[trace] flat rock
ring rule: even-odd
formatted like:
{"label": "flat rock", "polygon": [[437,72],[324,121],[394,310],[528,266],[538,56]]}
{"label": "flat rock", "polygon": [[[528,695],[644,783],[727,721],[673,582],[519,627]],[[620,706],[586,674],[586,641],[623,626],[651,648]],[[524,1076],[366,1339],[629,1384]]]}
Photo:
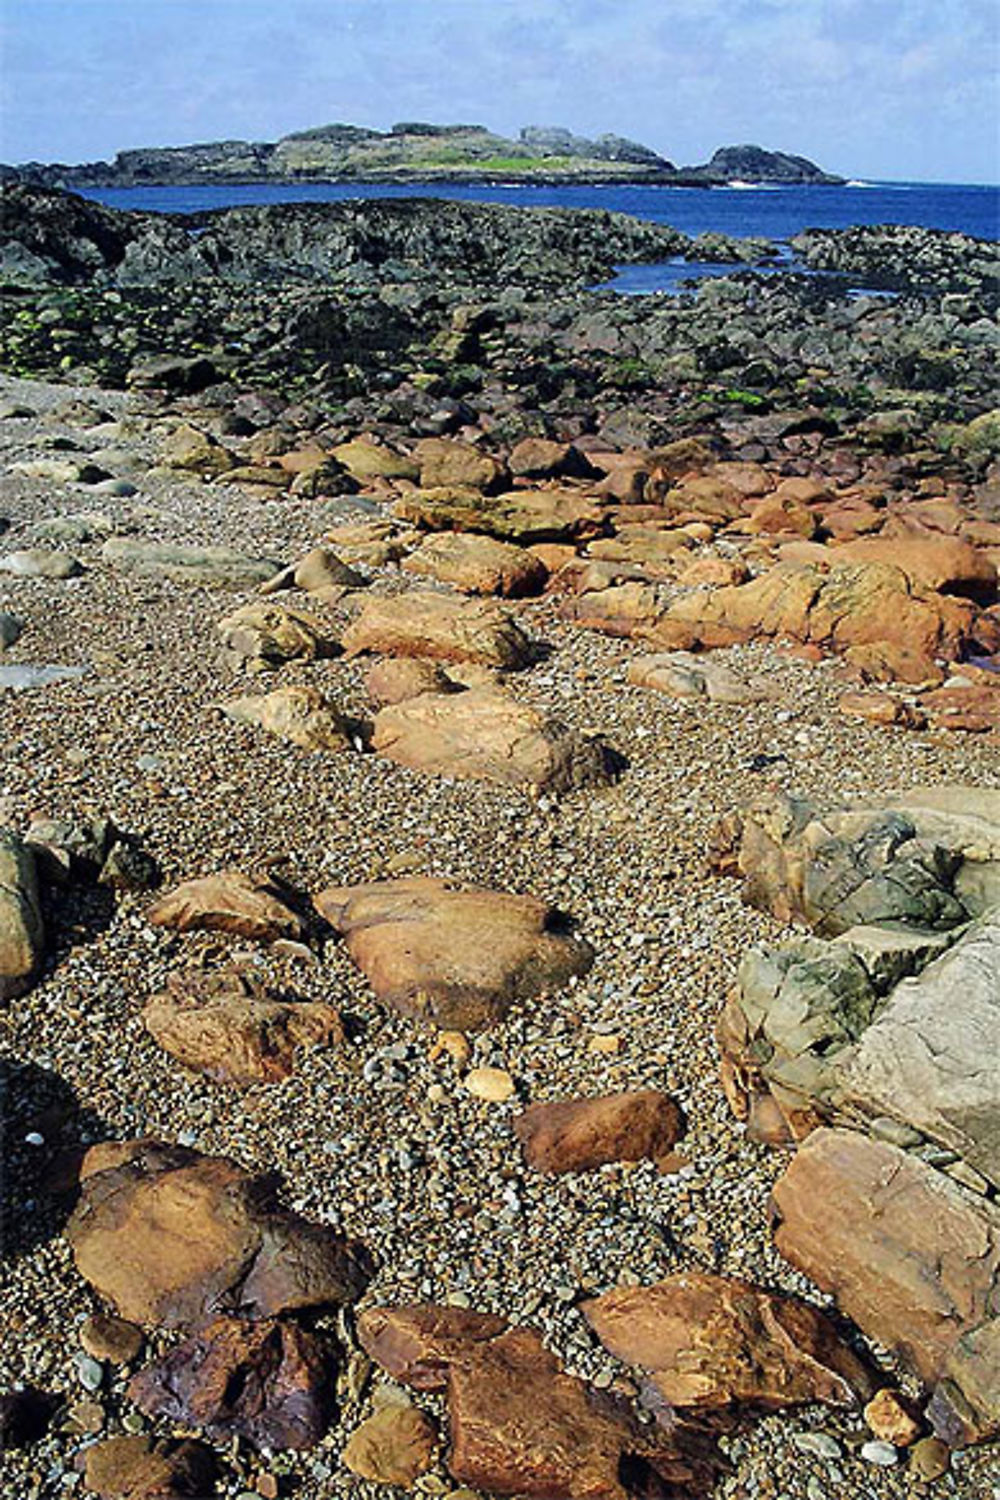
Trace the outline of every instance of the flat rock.
{"label": "flat rock", "polygon": [[122,1317],[144,1326],[186,1327],[223,1313],[264,1320],[285,1311],[355,1300],[370,1275],[370,1259],[364,1247],[276,1205],[274,1177],[251,1175],[233,1161],[146,1139],[92,1147],[82,1161],[80,1198],[65,1230],[79,1272]]}
{"label": "flat rock", "polygon": [[403,571],[450,584],[465,593],[511,597],[522,597],[540,593],[546,584],[548,572],[540,560],[524,549],[488,536],[445,532],[428,536],[416,550],[403,560]]}
{"label": "flat rock", "polygon": [[446,1389],[450,1363],[476,1344],[493,1339],[503,1333],[509,1325],[501,1316],[456,1306],[422,1303],[393,1307],[368,1307],[357,1318],[358,1339],[369,1356],[395,1380],[420,1391],[440,1392]]}
{"label": "flat rock", "polygon": [[0,571],[20,577],[34,577],[55,580],[65,580],[79,576],[83,571],[82,565],[77,558],[63,551],[33,548],[20,550],[0,556]]}
{"label": "flat rock", "polygon": [[586,973],[594,959],[590,945],[566,932],[566,923],[549,904],[531,897],[478,888],[453,889],[443,880],[418,877],[358,886],[329,888],[315,897],[316,909],[346,940],[351,957],[365,973],[379,999],[404,1013],[427,1020],[446,1030],[480,1030],[499,1022],[513,1005],[564,986],[572,976]]}
{"label": "flat rock", "polygon": [[647,1090],[592,1098],[533,1103],[514,1121],[514,1129],[530,1167],[546,1173],[586,1172],[609,1162],[633,1162],[665,1155],[683,1133],[683,1118],[677,1103],[658,1090]]}
{"label": "flat rock", "polygon": [[345,1467],[360,1478],[384,1484],[408,1488],[432,1467],[439,1440],[437,1429],[431,1418],[417,1407],[394,1405],[380,1410],[353,1431],[343,1451],[342,1460]]}
{"label": "flat rock", "polygon": [[996,599],[997,569],[982,550],[956,538],[939,535],[932,538],[904,537],[864,537],[846,542],[837,549],[835,557],[853,563],[885,563],[900,569],[913,585],[947,594],[958,594],[992,604]]}
{"label": "flat rock", "polygon": [[460,690],[459,685],[452,680],[438,663],[417,658],[382,658],[373,662],[366,675],[365,684],[369,696],[379,707],[403,702],[426,693],[446,693]]}
{"label": "flat rock", "polygon": [[646,637],[656,628],[664,613],[665,605],[659,589],[651,584],[633,580],[595,589],[589,588],[565,601],[559,608],[560,617],[582,627],[613,636],[630,637]]}
{"label": "flat rock", "polygon": [[649,688],[683,698],[706,698],[709,702],[737,705],[761,701],[771,695],[767,687],[746,677],[721,663],[684,652],[674,652],[633,659],[628,665],[627,680],[634,685]]}
{"label": "flat rock", "polygon": [[349,657],[365,652],[387,655],[478,662],[506,670],[525,666],[531,658],[531,645],[519,626],[496,606],[477,600],[456,600],[445,595],[414,590],[403,595],[370,598],[342,636],[342,647]]}
{"label": "flat rock", "polygon": [[646,1372],[656,1395],[674,1408],[704,1410],[734,1405],[766,1410],[819,1402],[839,1407],[858,1407],[874,1390],[872,1373],[843,1342],[828,1319],[803,1301],[758,1288],[743,1280],[701,1272],[685,1272],[644,1287],[620,1287],[582,1304],[581,1311],[605,1348],[621,1360]]}
{"label": "flat rock", "polygon": [[457,439],[433,437],[420,440],[413,452],[413,458],[420,465],[419,483],[424,489],[445,486],[467,486],[482,491],[500,488],[508,477],[505,465],[492,455],[473,445]]}
{"label": "flat rock", "polygon": [[5,1001],[23,994],[34,982],[44,958],[45,939],[35,859],[31,850],[12,830],[0,828],[0,1000]]}
{"label": "flat rock", "polygon": [[318,1337],[293,1323],[267,1319],[256,1323],[226,1317],[213,1320],[130,1379],[128,1395],[143,1414],[187,1427],[201,1428],[212,1438],[223,1443],[237,1436],[256,1448],[277,1451],[313,1447],[324,1437],[333,1413],[334,1366],[328,1350]]}
{"label": "flat rock", "polygon": [[211,1450],[195,1440],[139,1436],[123,1436],[102,1440],[87,1447],[82,1455],[83,1489],[106,1500],[180,1500],[206,1500],[215,1494],[216,1463]]}
{"label": "flat rock", "polygon": [[398,518],[431,530],[477,532],[524,545],[541,542],[556,542],[583,539],[599,535],[607,529],[605,513],[599,501],[581,490],[552,488],[516,490],[489,497],[470,487],[450,487],[419,490],[403,496],[394,504],[393,511]]}
{"label": "flat rock", "polygon": [[201,546],[151,541],[145,542],[123,537],[111,537],[102,547],[102,560],[118,570],[142,576],[162,576],[177,582],[200,586],[248,587],[263,583],[279,573],[280,567],[274,560],[249,556],[234,549],[220,546]]}
{"label": "flat rock", "polygon": [[310,685],[289,685],[263,695],[249,695],[224,702],[219,706],[226,717],[237,723],[261,728],[287,742],[307,750],[341,751],[352,747],[350,722],[329,704],[318,689]]}
{"label": "flat rock", "polygon": [[250,876],[237,871],[225,872],[187,881],[165,893],[147,911],[147,920],[154,925],[174,928],[182,932],[196,930],[219,931],[263,941],[272,941],[278,938],[301,938],[303,931],[302,921],[289,904],[286,889],[265,876]]}
{"label": "flat rock", "polygon": [[224,1081],[240,1085],[277,1082],[292,1075],[299,1050],[342,1044],[345,1035],[339,1012],[328,1003],[289,1001],[233,968],[208,973],[193,968],[168,975],[167,987],[148,1001],[141,1012],[144,1024],[157,1043],[185,1066]]}
{"label": "flat rock", "polygon": [[374,720],[372,743],[376,751],[399,764],[430,774],[491,781],[508,786],[538,786],[559,794],[582,787],[607,785],[616,779],[624,762],[604,740],[571,730],[532,707],[496,692],[478,689],[455,695],[425,694],[382,709]]}
{"label": "flat rock", "polygon": [[181,423],[161,442],[160,461],[164,467],[195,473],[207,477],[222,474],[233,468],[236,462],[232,453],[214,437],[188,423]]}
{"label": "flat rock", "polygon": [[0,690],[6,689],[14,692],[31,691],[61,682],[76,680],[88,675],[90,668],[86,666],[70,665],[29,665],[19,664],[0,666]]}
{"label": "flat rock", "polygon": [[775,1240],[781,1254],[836,1299],[837,1306],[869,1336],[896,1353],[919,1378],[935,1388],[929,1414],[937,1434],[956,1447],[1000,1432],[1000,1320],[997,1311],[1000,1282],[1000,1212],[994,1203],[967,1192],[935,1168],[897,1148],[851,1131],[820,1129],[803,1143],[774,1190]]}

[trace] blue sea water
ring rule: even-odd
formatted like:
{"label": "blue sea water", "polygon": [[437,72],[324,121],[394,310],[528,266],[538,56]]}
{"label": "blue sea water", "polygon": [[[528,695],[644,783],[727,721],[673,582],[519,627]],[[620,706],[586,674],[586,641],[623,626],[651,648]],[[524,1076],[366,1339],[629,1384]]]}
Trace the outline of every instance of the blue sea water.
{"label": "blue sea water", "polygon": [[[743,237],[762,236],[782,244],[806,228],[844,228],[856,225],[903,224],[959,232],[985,239],[1000,238],[1000,188],[986,185],[903,183],[854,183],[843,186],[762,185],[742,184],[704,190],[652,185],[400,184],[359,183],[235,184],[91,189],[82,194],[114,208],[189,213],[240,205],[425,197],[537,207],[604,208],[673,227],[693,236],[710,230]],[[670,262],[659,265],[626,268],[613,284],[621,292],[675,290],[683,281],[732,269],[687,262]]]}

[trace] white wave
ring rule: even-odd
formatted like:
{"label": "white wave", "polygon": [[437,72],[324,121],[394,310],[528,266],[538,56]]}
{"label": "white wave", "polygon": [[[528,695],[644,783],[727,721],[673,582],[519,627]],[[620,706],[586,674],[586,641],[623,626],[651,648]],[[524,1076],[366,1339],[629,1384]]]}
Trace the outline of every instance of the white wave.
{"label": "white wave", "polygon": [[850,180],[846,182],[845,186],[849,188],[860,188],[869,189],[874,188],[876,184],[862,180]]}

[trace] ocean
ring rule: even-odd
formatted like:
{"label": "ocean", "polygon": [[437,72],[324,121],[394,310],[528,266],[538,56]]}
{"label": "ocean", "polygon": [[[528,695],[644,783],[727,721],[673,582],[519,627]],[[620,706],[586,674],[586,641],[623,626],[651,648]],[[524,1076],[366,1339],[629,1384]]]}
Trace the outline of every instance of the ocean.
{"label": "ocean", "polygon": [[[1000,188],[984,185],[858,182],[841,187],[736,183],[721,188],[695,189],[649,185],[401,184],[236,184],[87,189],[82,195],[115,208],[163,212],[189,213],[240,205],[426,197],[538,207],[603,208],[674,227],[692,237],[708,230],[742,237],[763,236],[785,246],[790,238],[806,228],[844,228],[856,225],[902,224],[960,232],[984,239],[1000,238]],[[662,264],[624,268],[610,286],[623,293],[674,291],[687,281],[731,272],[732,268],[673,260]],[[788,250],[784,267],[793,263]]]}

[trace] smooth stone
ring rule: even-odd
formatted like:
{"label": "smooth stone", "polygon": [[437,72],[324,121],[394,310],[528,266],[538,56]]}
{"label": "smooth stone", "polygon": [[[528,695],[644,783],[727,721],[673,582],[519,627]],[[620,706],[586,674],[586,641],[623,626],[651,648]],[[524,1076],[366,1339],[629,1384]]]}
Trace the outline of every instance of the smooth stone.
{"label": "smooth stone", "polygon": [[17,691],[24,691],[46,686],[66,680],[77,679],[86,675],[91,669],[87,667],[51,665],[41,666],[17,665],[0,667],[0,690],[5,688]]}
{"label": "smooth stone", "polygon": [[881,1467],[893,1467],[899,1463],[899,1455],[897,1450],[892,1444],[879,1440],[865,1442],[861,1447],[860,1454],[865,1461]]}
{"label": "smooth stone", "polygon": [[16,643],[20,637],[23,629],[22,623],[15,615],[5,612],[0,612],[0,649],[5,649]]}
{"label": "smooth stone", "polygon": [[476,1098],[489,1103],[497,1103],[504,1102],[512,1097],[515,1092],[515,1083],[510,1074],[504,1070],[491,1067],[474,1068],[465,1076],[464,1085],[467,1092]]}
{"label": "smooth stone", "polygon": [[38,577],[56,580],[64,580],[78,576],[83,570],[79,561],[70,554],[60,551],[35,548],[21,550],[0,556],[0,570],[18,577]]}

